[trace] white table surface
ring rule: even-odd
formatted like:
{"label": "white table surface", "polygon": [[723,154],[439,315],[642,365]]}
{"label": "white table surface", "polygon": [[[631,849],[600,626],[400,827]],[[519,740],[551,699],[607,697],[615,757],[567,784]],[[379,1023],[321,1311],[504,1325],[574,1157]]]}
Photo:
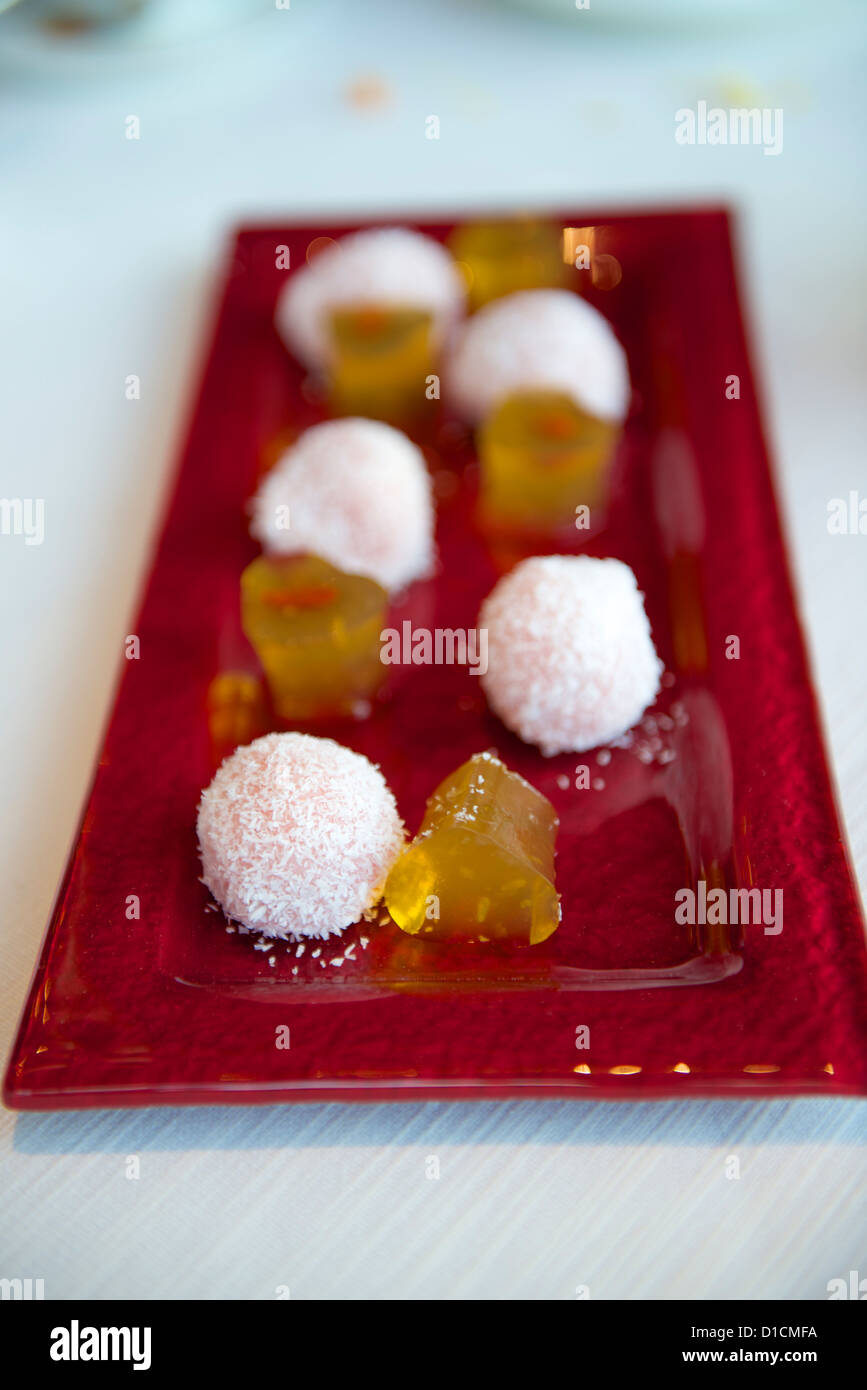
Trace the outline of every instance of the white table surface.
{"label": "white table surface", "polygon": [[[2,316],[0,494],[46,499],[45,543],[0,535],[3,678],[0,688],[0,925],[3,935],[0,1041],[7,1054],[96,753],[118,663],[199,359],[213,278],[229,227],[243,219],[531,205],[616,205],[724,197],[742,210],[743,271],[802,607],[851,846],[862,889],[867,878],[867,537],[830,537],[825,504],[855,487],[866,497],[864,374],[864,8],[811,7],[812,25],[705,36],[620,32],[576,13],[564,25],[482,5],[295,0],[230,48],[180,63],[97,64],[77,77],[0,65]],[[772,1103],[340,1105],[0,1116],[0,1276],[44,1278],[46,1297],[272,1299],[286,1285],[294,1298],[573,1298],[580,1284],[595,1298],[825,1298],[828,1280],[867,1266],[862,1177],[867,1111],[862,1101]],[[673,138],[675,109],[699,101],[784,108],[784,152],[774,159],[753,148],[680,147]],[[361,112],[345,98],[347,83],[371,76],[387,84],[389,104]],[[142,379],[141,402],[125,401],[124,378],[134,372]],[[140,116],[141,140],[124,139],[124,118]],[[441,140],[424,139],[427,115],[440,115]],[[125,1159],[140,1156],[140,1179],[125,1178]],[[440,1158],[440,1180],[425,1178],[427,1156]],[[728,1156],[740,1158],[740,1179],[726,1178]]]}

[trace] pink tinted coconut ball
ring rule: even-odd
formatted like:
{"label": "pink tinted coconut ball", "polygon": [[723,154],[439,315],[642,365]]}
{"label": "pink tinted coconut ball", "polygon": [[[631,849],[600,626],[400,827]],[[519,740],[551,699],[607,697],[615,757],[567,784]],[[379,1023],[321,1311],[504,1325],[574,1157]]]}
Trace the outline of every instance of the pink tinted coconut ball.
{"label": "pink tinted coconut ball", "polygon": [[378,228],[347,235],[318,254],[309,264],[292,274],[277,303],[275,318],[277,330],[291,352],[312,369],[327,366],[331,355],[330,314],[336,310],[375,306],[385,308],[413,308],[428,312],[432,317],[431,342],[437,350],[464,311],[465,284],[452,258],[440,242],[405,228]]}
{"label": "pink tinted coconut ball", "polygon": [[368,576],[393,593],[431,572],[434,558],[434,512],[431,483],[422,453],[403,433],[383,423],[360,417],[325,422],[306,431],[266,475],[252,504],[251,532],[269,556],[312,552],[346,572]]}
{"label": "pink tinted coconut ball", "polygon": [[270,734],[236,750],[221,766],[200,800],[197,825],[204,882],[227,915],[249,929],[275,938],[328,937],[351,925],[379,900],[388,872],[404,845],[404,829],[392,794],[378,768],[361,755],[329,739],[289,732]]}
{"label": "pink tinted coconut ball", "polygon": [[631,728],[657,696],[663,666],[656,654],[642,596],[631,568],[618,560],[576,556],[549,556],[528,558],[498,582],[481,607],[477,624],[488,631],[488,669],[481,679],[490,706],[503,722],[526,742],[537,745],[546,756],[568,751],[579,752],[613,740]]}
{"label": "pink tinted coconut ball", "polygon": [[601,420],[619,422],[625,417],[631,395],[626,355],[606,318],[578,295],[566,290],[522,291],[491,302],[469,319],[460,331],[448,367],[448,392],[455,409],[471,424],[483,419],[508,396],[524,391],[547,391],[565,394],[587,413]]}

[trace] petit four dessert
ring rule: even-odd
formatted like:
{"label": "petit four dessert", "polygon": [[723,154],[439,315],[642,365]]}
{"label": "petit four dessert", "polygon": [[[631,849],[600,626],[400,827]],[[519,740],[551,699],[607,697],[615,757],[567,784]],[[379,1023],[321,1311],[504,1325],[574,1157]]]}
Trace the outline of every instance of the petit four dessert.
{"label": "petit four dessert", "polygon": [[368,576],[392,593],[432,572],[434,516],[431,482],[422,453],[403,433],[381,422],[361,418],[322,422],[303,433],[264,478],[252,503],[251,532],[269,556],[311,552],[351,573]]}
{"label": "petit four dessert", "polygon": [[288,349],[308,366],[329,378],[333,407],[337,413],[375,415],[394,420],[425,405],[426,378],[435,371],[438,352],[464,310],[465,292],[464,281],[447,250],[432,238],[404,228],[384,228],[357,232],[334,242],[289,278],[277,304],[276,326]]}
{"label": "petit four dessert", "polygon": [[482,604],[477,624],[488,631],[488,670],[480,679],[491,709],[524,741],[537,745],[546,756],[568,751],[581,751],[613,740],[631,728],[657,696],[663,665],[656,654],[642,596],[631,568],[617,559],[554,555],[528,558],[500,580]]}
{"label": "petit four dessert", "polygon": [[608,321],[583,298],[567,290],[538,290],[508,296],[485,307],[461,327],[451,359],[449,377],[452,400],[463,417],[476,424],[507,396],[529,390],[557,391],[567,396],[593,417],[617,422],[623,419],[628,407],[630,387],[625,354]]}
{"label": "petit four dessert", "polygon": [[361,755],[331,740],[298,733],[269,734],[238,750],[223,763],[201,798],[197,823],[203,881],[228,917],[265,936],[285,939],[337,935],[379,901],[386,877],[404,843],[404,830],[394,798],[378,768]]}
{"label": "petit four dessert", "polygon": [[618,425],[589,415],[564,393],[529,391],[507,396],[479,428],[477,439],[482,471],[481,507],[484,518],[494,527],[509,531],[543,535],[577,524],[579,507],[588,507],[586,531],[596,530],[604,512],[608,493],[607,469],[602,462],[610,459],[619,435]]}
{"label": "petit four dessert", "polygon": [[517,218],[505,221],[461,224],[450,236],[448,244],[456,260],[466,272],[470,309],[474,311],[493,299],[524,290],[559,287],[563,284],[567,268],[564,260],[562,228],[556,224],[528,218]]}
{"label": "petit four dessert", "polygon": [[486,942],[506,940],[531,945],[545,940],[556,930],[560,920],[559,898],[554,885],[554,842],[559,822],[553,808],[544,796],[489,752],[471,757],[439,785],[430,797],[419,834],[393,865],[385,887],[385,902],[395,923],[408,934],[438,940]]}
{"label": "petit four dessert", "polygon": [[382,586],[366,576],[347,574],[316,555],[294,557],[259,557],[248,566],[241,576],[241,608],[243,629],[260,659],[270,690],[274,709],[281,718],[288,721],[363,714],[369,709],[368,702],[382,684],[387,670],[380,659],[380,638],[389,598]]}
{"label": "petit four dessert", "polygon": [[460,331],[450,363],[448,382],[452,404],[466,420],[476,425],[481,474],[481,512],[490,526],[546,533],[574,524],[578,507],[587,507],[595,530],[609,498],[611,461],[629,403],[630,387],[625,353],[606,319],[578,295],[564,290],[537,290],[511,295],[493,302],[468,321]]}

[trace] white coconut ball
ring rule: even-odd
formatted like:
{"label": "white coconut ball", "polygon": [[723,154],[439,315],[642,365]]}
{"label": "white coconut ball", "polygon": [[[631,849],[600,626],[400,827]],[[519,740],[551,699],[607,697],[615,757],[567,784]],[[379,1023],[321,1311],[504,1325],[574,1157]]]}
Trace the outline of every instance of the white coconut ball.
{"label": "white coconut ball", "polygon": [[434,510],[430,477],[421,451],[401,432],[384,423],[363,418],[347,418],[318,424],[301,435],[263,480],[252,504],[251,532],[269,556],[314,553],[344,571],[369,576],[393,593],[432,572],[434,557]]}
{"label": "white coconut ball", "polygon": [[404,828],[392,794],[378,768],[363,756],[331,740],[291,732],[270,734],[236,750],[222,765],[200,799],[197,826],[204,882],[229,917],[266,936],[280,939],[336,935],[355,922],[379,900],[389,871],[404,847]]}
{"label": "white coconut ball", "polygon": [[289,350],[310,367],[326,367],[331,354],[330,315],[335,310],[370,306],[420,309],[432,315],[432,346],[438,349],[464,311],[466,294],[464,281],[447,249],[431,238],[405,228],[379,228],[352,233],[324,249],[308,264],[291,275],[278,300],[275,316],[276,328]]}
{"label": "white coconut ball", "polygon": [[641,594],[633,571],[621,561],[580,556],[550,556],[528,558],[500,580],[482,604],[477,625],[488,632],[488,668],[481,681],[491,708],[524,741],[538,746],[545,755],[586,750],[617,738],[634,725],[657,695],[663,666],[656,654]]}
{"label": "white coconut ball", "polygon": [[519,292],[489,303],[461,327],[449,362],[447,376],[449,396],[454,408],[472,424],[486,417],[504,398],[522,391],[549,391],[565,394],[592,417],[619,423],[626,416],[630,398],[630,383],[626,355],[609,322],[583,298],[569,291],[548,289]]}

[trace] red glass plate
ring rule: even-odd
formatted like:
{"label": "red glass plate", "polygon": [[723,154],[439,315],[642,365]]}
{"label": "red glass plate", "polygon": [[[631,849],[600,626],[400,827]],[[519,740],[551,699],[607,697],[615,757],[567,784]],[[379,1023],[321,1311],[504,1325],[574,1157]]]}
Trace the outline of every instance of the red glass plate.
{"label": "red glass plate", "polygon": [[[136,627],[141,655],[126,666],[81,829],[48,930],[5,1082],[6,1103],[29,1109],[220,1101],[545,1096],[625,1098],[867,1092],[867,956],[859,907],[839,829],[793,600],[738,301],[726,213],[706,210],[634,216],[564,215],[563,227],[596,228],[595,248],[604,247],[607,289],[574,281],[611,318],[629,354],[636,395],[618,460],[618,487],[607,526],[587,548],[624,558],[636,571],[670,681],[629,749],[544,760],[493,719],[466,666],[391,667],[388,686],[369,719],[324,729],[379,762],[414,833],[431,789],[469,754],[491,747],[553,800],[561,819],[556,873],[565,913],[559,932],[537,948],[446,948],[406,937],[391,924],[360,924],[316,956],[230,932],[200,883],[194,826],[198,796],[216,766],[207,715],[209,686],[220,671],[257,668],[239,628],[238,577],[254,553],[243,511],[273,441],[323,417],[322,404],[274,335],[272,305],[288,271],[277,268],[276,247],[288,245],[292,267],[303,264],[310,242],[348,227],[254,227],[238,234],[178,480]],[[497,575],[517,557],[486,541],[474,522],[476,470],[468,440],[434,401],[419,426],[439,493],[439,576],[409,591],[390,624],[469,628]],[[677,924],[675,893],[709,887],[760,889],[784,910],[747,927]],[[442,239],[450,226],[421,228]],[[586,764],[592,785],[576,787]]]}

